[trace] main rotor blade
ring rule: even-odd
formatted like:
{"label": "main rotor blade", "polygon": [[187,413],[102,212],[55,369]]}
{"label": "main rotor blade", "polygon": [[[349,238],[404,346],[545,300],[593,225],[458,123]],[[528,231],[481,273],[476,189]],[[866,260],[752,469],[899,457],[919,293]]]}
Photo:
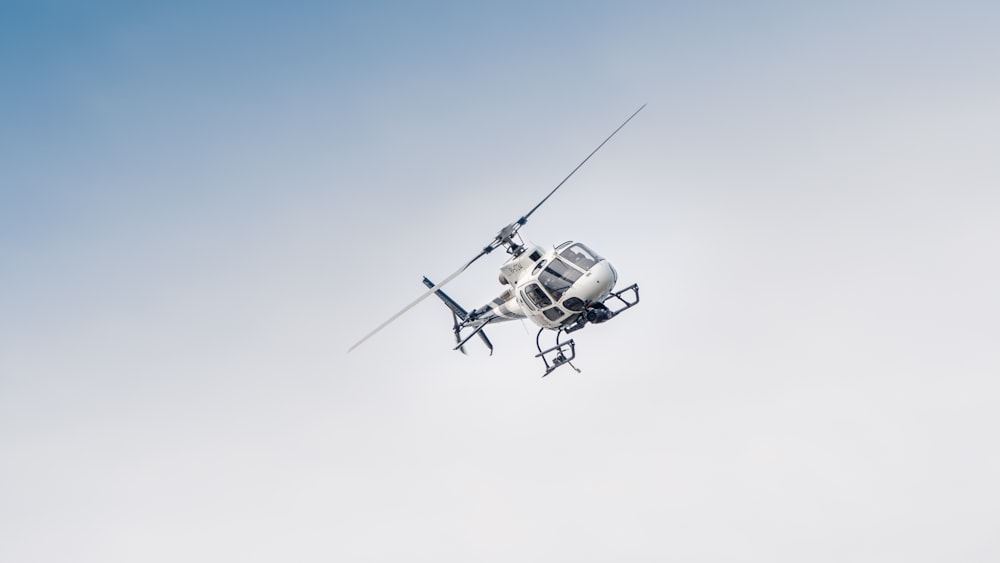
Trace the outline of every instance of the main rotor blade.
{"label": "main rotor blade", "polygon": [[419,297],[366,335],[348,349],[349,353],[394,321],[404,314],[420,302],[451,281],[466,270],[469,266],[483,256],[484,256],[496,248],[492,244],[483,249],[479,254],[453,273],[440,282],[429,289]]}
{"label": "main rotor blade", "polygon": [[645,103],[629,117],[602,142],[547,195],[526,214],[517,221],[520,225],[524,225],[529,217],[543,204],[578,170],[597,152],[647,105]]}
{"label": "main rotor blade", "polygon": [[430,288],[419,297],[366,335],[348,349],[348,354],[433,293],[444,286],[466,270],[475,261],[499,247],[505,244],[510,244],[512,236],[517,232],[518,228],[526,223],[528,218],[540,207],[578,170],[647,105],[644,104],[630,116],[603,141],[552,190],[536,205],[526,214],[514,223],[504,227],[491,243],[477,255],[456,271],[437,284]]}

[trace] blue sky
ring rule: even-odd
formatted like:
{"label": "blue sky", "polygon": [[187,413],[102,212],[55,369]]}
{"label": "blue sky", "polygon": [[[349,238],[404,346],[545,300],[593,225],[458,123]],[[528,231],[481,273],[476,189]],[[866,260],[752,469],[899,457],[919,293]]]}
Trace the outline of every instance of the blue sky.
{"label": "blue sky", "polygon": [[[995,446],[1000,256],[998,9],[990,3],[877,2],[543,3],[129,3],[9,2],[0,7],[0,405],[0,528],[0,559],[15,561],[610,560],[791,561],[996,559],[1000,452]],[[345,348],[421,292],[420,276],[445,277],[551,189],[622,120],[644,102],[650,105],[534,216],[521,233],[541,245],[580,239],[613,261],[623,283],[639,282],[644,301],[618,320],[577,333],[580,374],[559,373],[540,381],[532,328],[512,323],[492,330],[496,355],[452,353],[449,314],[436,303],[425,302],[349,356]],[[490,256],[450,286],[449,293],[471,308],[495,296],[498,260]]]}

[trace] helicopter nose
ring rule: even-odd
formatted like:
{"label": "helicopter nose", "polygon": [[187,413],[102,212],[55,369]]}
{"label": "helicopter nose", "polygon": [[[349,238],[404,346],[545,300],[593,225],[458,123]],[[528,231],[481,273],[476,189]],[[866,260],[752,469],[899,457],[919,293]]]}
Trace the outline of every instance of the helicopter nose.
{"label": "helicopter nose", "polygon": [[592,289],[589,293],[602,296],[610,292],[613,288],[617,280],[617,273],[607,260],[603,260],[590,268],[586,274],[587,285]]}

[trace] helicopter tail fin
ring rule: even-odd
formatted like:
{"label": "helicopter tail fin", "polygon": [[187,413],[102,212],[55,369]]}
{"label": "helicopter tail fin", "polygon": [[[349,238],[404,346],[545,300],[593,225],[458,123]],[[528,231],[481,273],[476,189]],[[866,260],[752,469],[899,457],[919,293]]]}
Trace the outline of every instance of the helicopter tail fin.
{"label": "helicopter tail fin", "polygon": [[[475,319],[470,319],[470,314],[453,299],[441,290],[435,290],[434,293],[452,312],[454,321],[453,330],[456,340],[456,349],[465,354],[464,344],[474,335],[478,335],[483,342],[488,347],[491,356],[493,352],[493,346],[483,330],[493,318]],[[423,280],[424,285],[432,289],[436,285],[425,276]],[[467,336],[463,338],[461,332],[463,328],[473,328],[473,332]]]}
{"label": "helicopter tail fin", "polygon": [[[468,312],[449,296],[441,290],[436,290],[434,293],[453,313],[457,318],[464,322],[469,317]],[[429,288],[434,288],[434,283],[430,281],[427,277],[423,277],[423,284]]]}

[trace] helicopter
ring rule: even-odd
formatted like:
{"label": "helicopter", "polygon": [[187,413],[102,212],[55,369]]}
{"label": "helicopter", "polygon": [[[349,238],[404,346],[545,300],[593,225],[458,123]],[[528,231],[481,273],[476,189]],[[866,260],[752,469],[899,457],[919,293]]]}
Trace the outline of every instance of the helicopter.
{"label": "helicopter", "polygon": [[[501,229],[491,242],[469,261],[437,284],[423,276],[423,283],[428,289],[415,300],[366,335],[348,349],[349,353],[432,294],[439,298],[452,313],[455,349],[466,353],[464,344],[477,335],[492,355],[494,347],[484,331],[488,325],[519,319],[527,319],[540,327],[536,336],[537,357],[544,363],[544,377],[567,364],[580,374],[580,370],[571,362],[577,357],[574,339],[563,340],[563,335],[572,333],[592,324],[604,323],[639,303],[639,290],[637,282],[615,292],[618,275],[611,263],[583,243],[570,241],[548,248],[524,241],[518,232],[530,217],[592,157],[644,108],[645,103],[625,120],[538,203],[524,215]],[[509,256],[500,267],[499,282],[504,288],[500,295],[481,307],[468,311],[440,289],[456,278],[482,257],[502,247]],[[548,331],[556,333],[553,345],[543,348],[542,335]]]}

